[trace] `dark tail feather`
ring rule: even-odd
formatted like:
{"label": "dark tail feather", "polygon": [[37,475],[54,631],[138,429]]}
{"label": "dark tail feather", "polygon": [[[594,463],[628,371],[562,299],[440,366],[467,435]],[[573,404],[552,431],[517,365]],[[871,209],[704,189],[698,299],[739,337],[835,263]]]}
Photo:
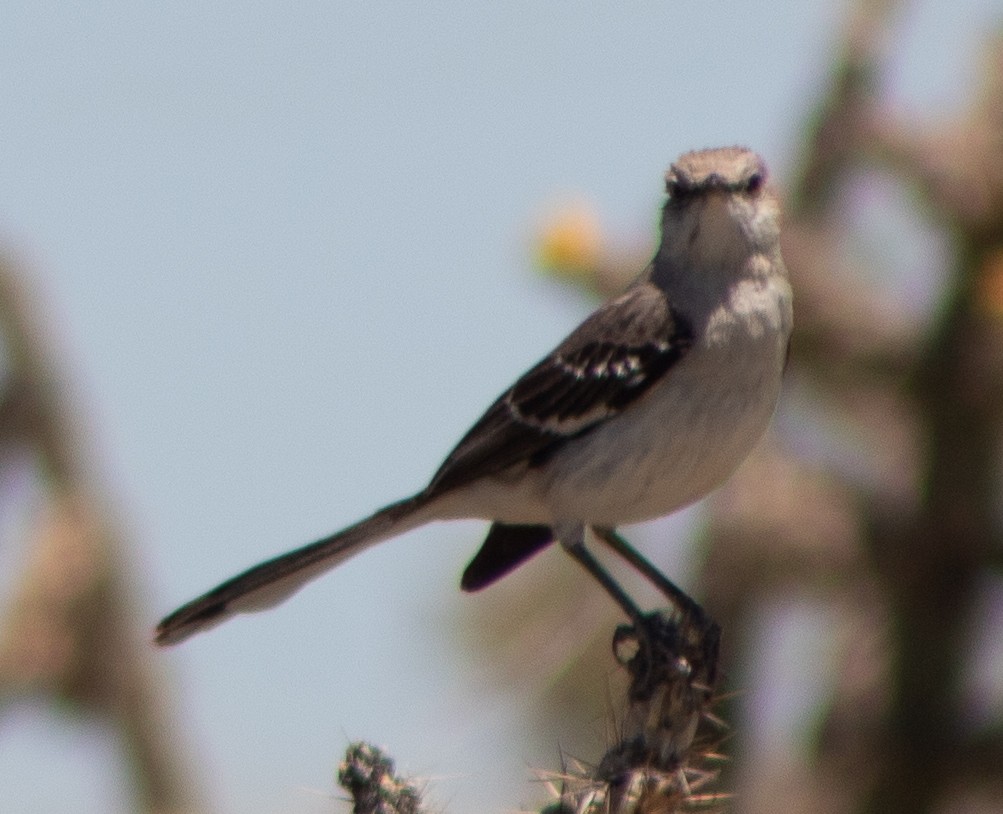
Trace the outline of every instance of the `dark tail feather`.
{"label": "dark tail feather", "polygon": [[514,525],[497,522],[492,525],[484,542],[475,556],[465,569],[461,581],[461,589],[470,592],[480,590],[501,578],[554,540],[553,530],[549,526],[541,525]]}
{"label": "dark tail feather", "polygon": [[168,645],[180,642],[197,632],[210,628],[238,613],[261,610],[280,603],[308,582],[368,547],[435,519],[425,510],[431,503],[423,493],[379,510],[371,516],[328,537],[257,565],[226,581],[202,596],[186,604],[163,619],[156,628],[155,641],[158,645]]}

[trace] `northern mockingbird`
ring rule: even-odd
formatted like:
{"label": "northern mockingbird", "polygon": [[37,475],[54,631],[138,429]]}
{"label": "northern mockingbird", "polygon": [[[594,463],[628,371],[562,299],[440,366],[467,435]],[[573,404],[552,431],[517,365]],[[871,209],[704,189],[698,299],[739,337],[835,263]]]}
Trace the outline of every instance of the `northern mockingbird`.
{"label": "northern mockingbird", "polygon": [[461,588],[471,591],[485,587],[555,540],[592,572],[631,615],[637,610],[585,549],[586,530],[590,530],[684,602],[687,598],[615,535],[615,526],[664,516],[703,497],[728,477],[759,440],[775,410],[792,324],[792,296],[779,246],[779,203],[766,185],[766,169],[758,154],[734,147],[684,153],[667,171],[661,242],[651,263],[625,293],[604,304],[494,402],[456,446],[424,489],[326,538],[252,567],[175,611],[158,624],[156,643],[175,644],[236,614],[264,609],[284,600],[304,584],[370,546],[430,522],[460,518],[492,520],[486,540],[463,574]]}

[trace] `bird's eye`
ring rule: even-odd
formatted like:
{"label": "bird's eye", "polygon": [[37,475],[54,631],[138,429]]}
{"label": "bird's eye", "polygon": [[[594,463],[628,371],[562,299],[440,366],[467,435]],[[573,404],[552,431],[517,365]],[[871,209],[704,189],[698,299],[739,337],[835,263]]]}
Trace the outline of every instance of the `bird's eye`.
{"label": "bird's eye", "polygon": [[666,180],[666,192],[671,200],[678,201],[682,199],[691,191],[690,187],[682,183],[678,179],[672,178]]}
{"label": "bird's eye", "polygon": [[750,193],[755,193],[762,187],[764,178],[761,173],[754,173],[748,180],[746,183],[746,191]]}

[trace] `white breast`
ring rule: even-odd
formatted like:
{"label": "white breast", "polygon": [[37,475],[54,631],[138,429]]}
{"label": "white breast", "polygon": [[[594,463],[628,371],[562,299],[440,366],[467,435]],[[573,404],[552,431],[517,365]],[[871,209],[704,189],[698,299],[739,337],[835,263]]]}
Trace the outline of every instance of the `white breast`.
{"label": "white breast", "polygon": [[728,477],[760,439],[773,413],[778,396],[791,323],[790,291],[785,281],[769,282],[748,280],[736,286],[729,301],[713,311],[697,343],[657,386],[625,412],[584,436],[579,444],[570,444],[555,457],[544,490],[552,521],[579,521],[610,526],[660,517],[699,499]]}

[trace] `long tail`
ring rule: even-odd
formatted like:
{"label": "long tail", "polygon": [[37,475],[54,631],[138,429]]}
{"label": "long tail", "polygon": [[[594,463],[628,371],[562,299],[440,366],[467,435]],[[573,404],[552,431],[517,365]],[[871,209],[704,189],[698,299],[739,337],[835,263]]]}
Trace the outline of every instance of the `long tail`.
{"label": "long tail", "polygon": [[236,614],[266,609],[283,601],[310,581],[368,547],[435,519],[425,510],[431,502],[424,492],[415,496],[384,507],[369,517],[330,536],[257,565],[224,582],[205,594],[187,603],[163,619],[156,628],[155,643],[162,646],[179,643],[194,634],[217,625]]}

